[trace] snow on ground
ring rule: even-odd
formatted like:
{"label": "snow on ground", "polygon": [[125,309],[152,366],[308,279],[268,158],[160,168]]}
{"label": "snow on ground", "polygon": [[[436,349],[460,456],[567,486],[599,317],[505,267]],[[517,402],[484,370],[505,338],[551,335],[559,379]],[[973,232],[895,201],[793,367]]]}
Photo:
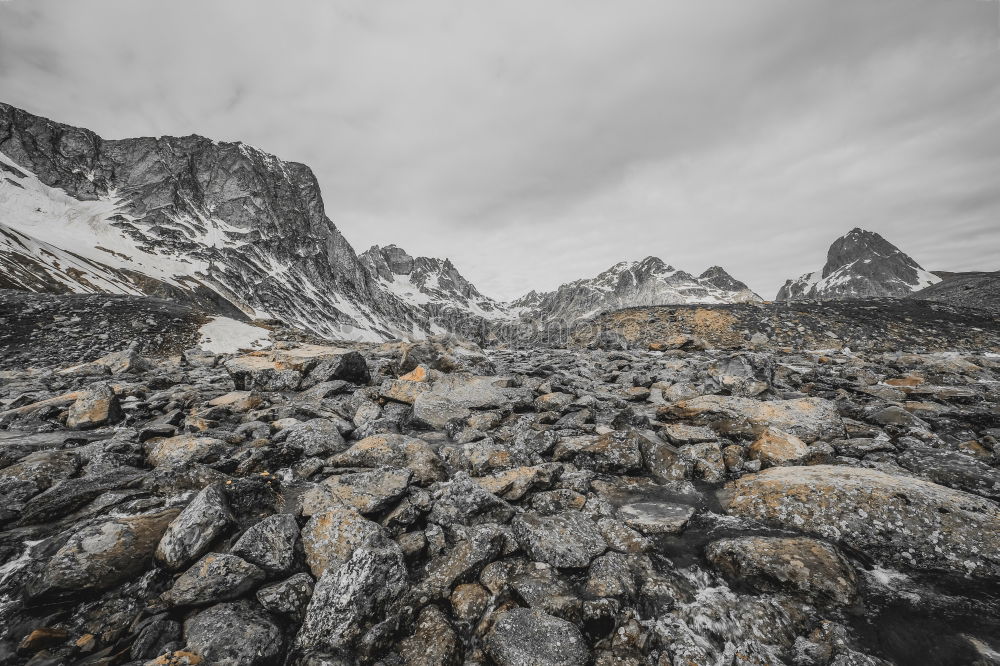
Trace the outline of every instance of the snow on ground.
{"label": "snow on ground", "polygon": [[200,348],[213,353],[235,353],[244,349],[263,349],[271,346],[270,332],[266,329],[225,317],[214,317],[200,328]]}

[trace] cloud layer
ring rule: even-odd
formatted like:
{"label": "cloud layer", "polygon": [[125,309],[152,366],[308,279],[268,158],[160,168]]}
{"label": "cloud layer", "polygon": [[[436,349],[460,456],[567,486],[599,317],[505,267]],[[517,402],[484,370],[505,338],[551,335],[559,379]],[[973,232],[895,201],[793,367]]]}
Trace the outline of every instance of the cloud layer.
{"label": "cloud layer", "polygon": [[449,257],[484,292],[504,299],[596,273],[618,261],[653,254],[694,273],[719,263],[769,298],[783,280],[820,267],[831,240],[856,225],[880,232],[929,269],[996,269],[1000,242],[1000,46],[997,3],[980,0],[550,0],[292,1],[14,0],[0,4],[0,99],[56,120],[86,126],[107,137],[192,133],[247,142],[315,169],[330,215],[357,249],[394,242],[414,254]]}

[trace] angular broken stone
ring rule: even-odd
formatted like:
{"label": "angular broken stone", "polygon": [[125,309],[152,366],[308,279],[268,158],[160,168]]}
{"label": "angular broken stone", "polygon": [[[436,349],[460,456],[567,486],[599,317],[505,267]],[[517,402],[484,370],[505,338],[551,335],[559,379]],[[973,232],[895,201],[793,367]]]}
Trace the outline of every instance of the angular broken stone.
{"label": "angular broken stone", "polygon": [[348,449],[328,459],[328,464],[340,467],[389,467],[406,468],[412,471],[416,481],[423,485],[447,478],[443,463],[431,447],[423,440],[398,434],[382,434],[365,438],[355,443]]}
{"label": "angular broken stone", "polygon": [[286,616],[296,622],[301,622],[313,591],[314,583],[312,578],[306,573],[298,573],[282,581],[261,587],[256,594],[257,601],[267,610],[273,613]]}
{"label": "angular broken stone", "polygon": [[676,534],[682,533],[688,522],[695,512],[694,508],[688,505],[665,502],[638,502],[621,506],[620,512],[625,525],[645,535]]}
{"label": "angular broken stone", "polygon": [[347,650],[371,624],[383,620],[386,609],[404,593],[408,586],[407,571],[403,555],[396,543],[384,536],[378,534],[352,551],[349,558],[342,565],[325,570],[317,582],[303,622],[295,640],[296,646],[302,650],[332,651]]}
{"label": "angular broken stone", "polygon": [[311,420],[293,425],[283,431],[285,444],[302,448],[304,455],[309,456],[325,456],[341,452],[348,448],[336,421],[329,419],[311,419]]}
{"label": "angular broken stone", "polygon": [[209,437],[201,437],[193,435],[180,435],[147,443],[147,457],[151,465],[155,467],[180,465],[185,463],[210,461],[224,454],[230,447],[221,440]]}
{"label": "angular broken stone", "polygon": [[237,598],[254,589],[265,579],[266,575],[263,570],[234,555],[218,553],[209,553],[194,564],[177,579],[164,597],[172,605],[183,606],[208,605]]}
{"label": "angular broken stone", "polygon": [[294,565],[299,544],[300,530],[294,517],[289,514],[276,514],[265,518],[248,528],[230,549],[230,553],[237,556],[259,567],[271,575],[282,575],[288,573]]}
{"label": "angular broken stone", "polygon": [[582,666],[587,663],[590,653],[583,635],[574,624],[539,611],[530,609],[513,609],[502,614],[495,624],[486,639],[486,650],[498,666]]}
{"label": "angular broken stone", "polygon": [[168,526],[156,549],[155,560],[170,570],[177,570],[187,566],[207,551],[211,544],[232,524],[234,519],[221,484],[212,484],[200,491],[176,518]]}
{"label": "angular broken stone", "polygon": [[409,469],[384,467],[376,470],[357,472],[333,476],[326,479],[324,483],[336,499],[363,514],[375,513],[386,508],[399,499],[405,492],[414,473]]}
{"label": "angular broken stone", "polygon": [[428,516],[429,521],[445,527],[453,524],[472,525],[492,522],[499,523],[507,523],[515,513],[513,507],[503,500],[474,483],[466,475],[458,474],[449,481],[436,484],[433,488],[434,504]]}
{"label": "angular broken stone", "polygon": [[593,558],[606,550],[607,546],[597,526],[590,518],[579,512],[568,511],[544,517],[530,513],[518,515],[512,522],[512,528],[519,544],[533,559],[558,567],[575,568],[588,566]]}
{"label": "angular broken stone", "polygon": [[184,639],[187,649],[194,653],[207,663],[223,666],[268,666],[277,662],[284,653],[284,639],[280,629],[264,610],[247,600],[233,603],[222,603],[208,608],[184,621]]}
{"label": "angular broken stone", "polygon": [[332,508],[312,516],[301,532],[306,561],[314,577],[318,578],[329,568],[338,566],[348,560],[352,552],[375,536],[385,534],[384,528],[374,522],[365,519],[352,509],[346,507]]}
{"label": "angular broken stone", "polygon": [[809,448],[803,441],[796,436],[778,429],[768,427],[750,446],[748,452],[748,458],[752,460],[759,460],[764,467],[798,464],[803,461],[809,453]]}
{"label": "angular broken stone", "polygon": [[444,396],[431,392],[424,392],[417,396],[413,404],[413,419],[417,425],[432,429],[443,429],[451,423],[467,419],[472,413],[470,409]]}
{"label": "angular broken stone", "polygon": [[124,417],[118,397],[109,384],[97,384],[85,390],[70,407],[67,418],[67,427],[77,429],[95,428],[100,426],[117,423]]}

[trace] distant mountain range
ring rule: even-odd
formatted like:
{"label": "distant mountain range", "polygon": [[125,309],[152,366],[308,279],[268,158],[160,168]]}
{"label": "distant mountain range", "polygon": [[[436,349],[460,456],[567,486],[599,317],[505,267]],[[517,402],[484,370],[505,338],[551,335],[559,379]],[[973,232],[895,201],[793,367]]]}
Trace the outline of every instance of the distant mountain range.
{"label": "distant mountain range", "polygon": [[663,304],[713,304],[761,301],[760,297],[754,293],[743,283],[730,276],[725,270],[717,266],[711,267],[698,277],[668,265],[658,258],[650,256],[641,261],[618,263],[595,277],[567,283],[552,292],[538,293],[533,291],[521,298],[512,302],[511,306],[519,317],[534,321],[553,321],[573,322],[607,311],[628,307]]}
{"label": "distant mountain range", "polygon": [[[219,142],[198,136],[105,140],[90,131],[54,122],[0,103],[0,288],[59,293],[121,293],[160,296],[238,318],[273,318],[328,338],[363,340],[421,337],[450,330],[472,335],[503,325],[573,323],[604,312],[630,306],[756,302],[760,297],[717,265],[697,277],[654,258],[616,264],[593,278],[576,280],[546,293],[532,292],[510,303],[484,296],[448,259],[414,257],[395,245],[376,246],[358,255],[326,214],[316,177],[307,166],[286,161],[242,143]],[[777,299],[902,296],[940,280],[878,235],[857,229],[833,243],[823,270],[786,283]]]}

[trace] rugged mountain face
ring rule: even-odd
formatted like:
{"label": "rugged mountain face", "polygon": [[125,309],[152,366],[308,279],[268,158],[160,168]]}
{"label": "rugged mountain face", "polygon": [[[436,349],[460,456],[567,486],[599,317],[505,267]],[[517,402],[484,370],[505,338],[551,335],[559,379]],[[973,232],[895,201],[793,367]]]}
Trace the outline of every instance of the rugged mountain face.
{"label": "rugged mountain face", "polygon": [[883,297],[903,297],[940,281],[939,277],[925,270],[915,261],[877,233],[855,228],[847,234],[837,239],[828,250],[827,261],[822,270],[804,275],[796,280],[787,280],[776,295],[776,300],[782,301],[812,299],[820,300]]}
{"label": "rugged mountain face", "polygon": [[761,301],[744,283],[732,278],[722,267],[712,267],[697,277],[667,265],[660,259],[652,256],[640,261],[619,263],[591,279],[578,280],[561,286],[555,291],[541,294],[533,292],[511,303],[511,311],[524,319],[540,321],[557,321],[571,323],[608,311],[637,306],[701,303],[728,303]]}
{"label": "rugged mountain face", "polygon": [[934,301],[975,308],[1000,311],[1000,270],[991,272],[934,272],[942,281],[913,293],[910,297],[916,299]]}
{"label": "rugged mountain face", "polygon": [[350,339],[376,339],[427,334],[431,328],[426,316],[381,287],[325,213],[317,181],[307,166],[284,161],[245,144],[216,142],[199,136],[105,140],[90,131],[60,124],[0,103],[0,286],[36,291],[147,294],[207,305],[213,310],[276,318],[325,336]]}
{"label": "rugged mountain face", "polygon": [[404,250],[394,245],[384,247],[374,246],[360,255],[361,262],[377,280],[380,287],[394,295],[412,307],[426,314],[434,330],[458,330],[479,324],[506,320],[510,317],[504,305],[484,295],[456,269],[450,260],[424,257],[412,257]]}

